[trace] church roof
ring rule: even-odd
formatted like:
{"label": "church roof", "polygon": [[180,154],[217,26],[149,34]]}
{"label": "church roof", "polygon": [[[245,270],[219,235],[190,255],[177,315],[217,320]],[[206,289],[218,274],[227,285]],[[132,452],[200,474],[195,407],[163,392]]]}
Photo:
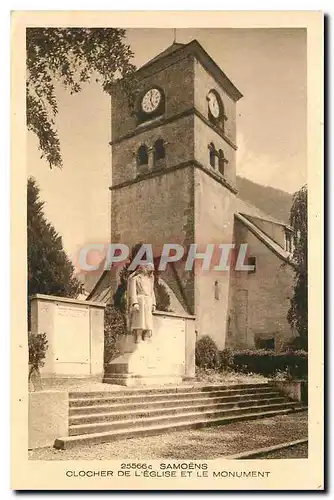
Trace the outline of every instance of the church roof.
{"label": "church roof", "polygon": [[280,258],[293,266],[293,262],[291,260],[291,254],[283,249],[283,248],[270,237],[250,220],[251,219],[240,213],[235,214],[236,219],[242,223],[248,229],[263,243],[271,250]]}
{"label": "church roof", "polygon": [[[106,270],[102,272],[102,273],[96,284],[91,291],[86,299],[87,300],[104,304],[113,303],[113,296],[116,290],[111,282],[110,277],[110,271]],[[178,299],[173,291],[162,277],[159,277],[159,280],[164,286],[169,295],[171,312],[179,314],[185,314],[185,309]]]}
{"label": "church roof", "polygon": [[176,50],[177,50],[185,46],[185,44],[174,42],[173,44],[168,47],[162,52],[150,60],[138,69],[141,69],[148,66],[157,61],[160,59],[162,59],[166,56],[167,56]]}
{"label": "church roof", "polygon": [[162,52],[146,63],[137,70],[137,73],[144,71],[153,65],[164,60],[166,58],[174,54],[184,51],[185,54],[193,54],[204,67],[222,86],[232,99],[236,101],[243,97],[242,93],[239,91],[227,76],[205,50],[199,42],[196,39],[186,44],[179,43],[175,42]]}
{"label": "church roof", "polygon": [[274,218],[269,215],[262,213],[261,215],[257,214],[244,214],[240,212],[240,214],[245,216],[250,220],[256,225],[256,220],[260,220],[266,222],[270,222],[284,227],[292,231],[292,228],[286,223],[280,220]]}

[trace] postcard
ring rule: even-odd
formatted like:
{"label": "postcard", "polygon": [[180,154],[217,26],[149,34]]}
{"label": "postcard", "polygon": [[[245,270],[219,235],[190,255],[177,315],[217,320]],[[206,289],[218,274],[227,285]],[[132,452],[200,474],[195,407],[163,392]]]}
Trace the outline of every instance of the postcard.
{"label": "postcard", "polygon": [[17,490],[324,490],[323,219],[323,13],[316,11],[119,12],[107,11],[13,11],[11,26],[11,137],[12,302],[11,417],[11,488]]}

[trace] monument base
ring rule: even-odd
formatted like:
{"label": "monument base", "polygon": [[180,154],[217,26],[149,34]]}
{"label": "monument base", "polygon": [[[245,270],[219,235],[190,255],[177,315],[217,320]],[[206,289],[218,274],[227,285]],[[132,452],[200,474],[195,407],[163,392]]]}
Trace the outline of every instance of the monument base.
{"label": "monument base", "polygon": [[151,338],[136,343],[133,334],[124,335],[116,342],[116,348],[119,353],[105,368],[104,383],[117,384],[131,387],[173,385],[179,384],[186,379],[192,379],[195,375],[195,343],[196,339],[195,328],[195,317],[184,313],[180,314],[171,312],[156,311],[153,315],[153,333]]}
{"label": "monument base", "polygon": [[161,349],[161,346],[157,338],[152,338],[135,343],[133,335],[127,335],[122,337],[118,348],[122,354],[118,356],[107,365],[104,378],[105,383],[117,384],[132,387],[173,384],[176,385],[181,383],[184,373],[184,363],[177,364],[173,362],[172,356],[172,352]]}
{"label": "monument base", "polygon": [[120,385],[128,387],[138,387],[170,385],[179,385],[182,381],[182,377],[156,376],[143,376],[132,374],[107,374],[104,380],[105,383]]}

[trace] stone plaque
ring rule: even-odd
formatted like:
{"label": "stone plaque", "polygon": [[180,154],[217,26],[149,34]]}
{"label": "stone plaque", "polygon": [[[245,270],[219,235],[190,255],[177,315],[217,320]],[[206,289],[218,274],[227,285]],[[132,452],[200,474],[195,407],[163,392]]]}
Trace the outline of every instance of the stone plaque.
{"label": "stone plaque", "polygon": [[75,305],[68,305],[57,303],[56,306],[54,332],[54,353],[56,362],[67,363],[89,363],[90,357],[90,331],[89,310],[87,306]]}

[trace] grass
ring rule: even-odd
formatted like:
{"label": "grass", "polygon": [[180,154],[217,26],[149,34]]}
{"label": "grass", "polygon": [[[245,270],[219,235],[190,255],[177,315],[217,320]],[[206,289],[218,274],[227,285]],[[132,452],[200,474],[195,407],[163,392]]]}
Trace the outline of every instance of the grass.
{"label": "grass", "polygon": [[237,372],[230,370],[223,371],[219,371],[212,369],[205,369],[196,367],[196,381],[204,383],[220,384],[224,385],[237,384],[249,384],[266,383],[270,379],[260,374],[248,373],[246,374]]}
{"label": "grass", "polygon": [[[225,456],[287,442],[307,437],[307,412],[294,413],[264,419],[234,423],[228,425],[178,431],[155,436],[151,436],[132,438],[102,444],[81,446],[76,448],[62,451],[51,448],[43,448],[29,451],[29,459],[34,460],[111,460],[122,459],[149,460],[158,459],[181,460],[207,460],[220,458]],[[277,458],[289,458],[285,455]]]}

